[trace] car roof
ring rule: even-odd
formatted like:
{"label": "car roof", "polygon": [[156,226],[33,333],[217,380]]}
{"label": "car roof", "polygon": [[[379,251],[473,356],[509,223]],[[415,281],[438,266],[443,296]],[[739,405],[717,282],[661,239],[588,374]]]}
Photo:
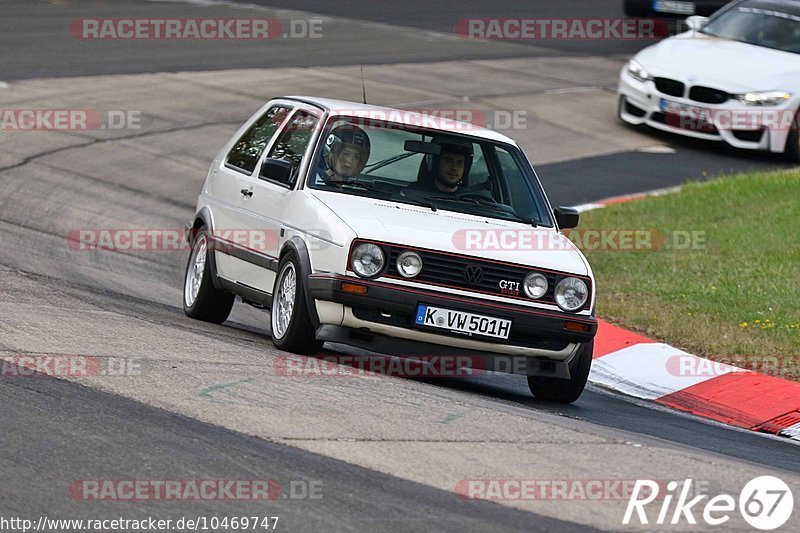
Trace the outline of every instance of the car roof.
{"label": "car roof", "polygon": [[[485,117],[485,113],[472,109],[463,108],[442,110],[447,115],[439,116],[427,113],[424,114],[416,111],[393,108],[348,101],[308,96],[285,96],[284,99],[296,100],[314,105],[328,111],[331,116],[352,116],[363,117],[421,127],[428,129],[471,136],[518,146],[515,140],[493,130],[465,122],[446,116],[458,112],[473,112]],[[436,109],[431,109],[430,113],[436,113]]]}

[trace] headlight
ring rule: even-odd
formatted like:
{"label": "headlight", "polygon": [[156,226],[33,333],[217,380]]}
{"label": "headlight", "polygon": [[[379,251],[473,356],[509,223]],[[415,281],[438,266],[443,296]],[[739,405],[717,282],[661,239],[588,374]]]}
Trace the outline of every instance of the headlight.
{"label": "headlight", "polygon": [[791,93],[783,91],[766,91],[762,92],[751,92],[734,95],[738,100],[750,106],[773,106],[782,104],[792,97]]}
{"label": "headlight", "polygon": [[383,250],[377,245],[370,243],[361,243],[354,248],[351,258],[351,265],[354,272],[360,277],[369,278],[377,276],[382,271],[385,264],[385,256]]}
{"label": "headlight", "polygon": [[422,259],[418,253],[411,251],[407,251],[400,254],[396,263],[397,269],[400,275],[406,278],[412,278],[416,276],[421,272],[423,264]]}
{"label": "headlight", "polygon": [[546,277],[540,273],[532,272],[525,277],[523,283],[523,288],[526,295],[531,298],[538,299],[542,297],[546,294],[548,287],[548,282]]}
{"label": "headlight", "polygon": [[653,78],[652,75],[640,64],[636,60],[631,60],[628,64],[627,68],[627,72],[634,78],[642,82],[654,79]]}
{"label": "headlight", "polygon": [[582,307],[586,301],[588,296],[588,289],[586,284],[582,279],[571,277],[566,277],[559,282],[556,287],[554,293],[556,302],[560,308],[566,311],[575,311]]}

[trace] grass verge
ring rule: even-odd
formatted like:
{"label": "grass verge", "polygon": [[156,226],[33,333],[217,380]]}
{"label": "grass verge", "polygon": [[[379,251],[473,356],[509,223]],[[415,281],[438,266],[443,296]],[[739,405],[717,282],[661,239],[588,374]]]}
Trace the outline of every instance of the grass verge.
{"label": "grass verge", "polygon": [[[607,237],[616,229],[636,233],[626,250],[617,249],[627,241],[612,238],[605,244],[587,240],[582,247],[597,277],[598,316],[700,356],[741,364],[742,358],[751,361],[753,369],[800,381],[800,170],[734,175],[710,182],[686,184],[678,193],[609,206],[583,214],[578,237],[590,235],[586,230],[601,230]],[[770,372],[769,363],[780,365]],[[642,249],[636,250],[636,237]]]}

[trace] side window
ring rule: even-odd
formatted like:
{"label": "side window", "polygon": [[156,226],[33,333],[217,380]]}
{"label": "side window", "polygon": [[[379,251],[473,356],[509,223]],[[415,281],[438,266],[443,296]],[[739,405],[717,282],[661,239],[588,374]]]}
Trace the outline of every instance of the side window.
{"label": "side window", "polygon": [[282,106],[274,106],[267,110],[239,140],[228,154],[227,163],[250,174],[254,171],[258,161],[267,144],[285,118],[290,109]]}
{"label": "side window", "polygon": [[517,213],[527,216],[541,223],[545,223],[547,218],[543,217],[536,201],[536,195],[531,184],[521,171],[520,168],[514,160],[513,156],[505,150],[498,147],[496,152],[509,193],[509,201],[504,203],[509,203]]}
{"label": "side window", "polygon": [[306,111],[298,110],[282,131],[278,139],[269,153],[267,157],[289,161],[292,165],[292,179],[296,178],[301,162],[309,143],[312,134],[318,122],[318,117]]}
{"label": "side window", "polygon": [[477,144],[473,144],[473,151],[474,155],[472,164],[468,178],[468,189],[479,192],[490,191],[490,184],[489,182],[490,172],[487,165],[483,148]]}

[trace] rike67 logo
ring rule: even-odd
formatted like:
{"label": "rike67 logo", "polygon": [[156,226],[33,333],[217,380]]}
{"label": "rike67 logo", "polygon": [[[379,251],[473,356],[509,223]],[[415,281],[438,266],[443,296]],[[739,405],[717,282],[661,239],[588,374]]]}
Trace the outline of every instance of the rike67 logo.
{"label": "rike67 logo", "polygon": [[657,516],[652,523],[659,525],[670,524],[675,525],[683,523],[694,525],[698,523],[698,518],[702,518],[704,523],[711,526],[719,526],[728,523],[738,504],[738,511],[750,526],[759,530],[774,530],[784,525],[792,515],[793,507],[793,495],[788,485],[779,478],[772,476],[761,476],[748,481],[737,498],[728,494],[722,494],[712,497],[702,506],[701,502],[710,496],[702,494],[689,499],[692,483],[691,479],[685,480],[682,485],[675,481],[667,483],[665,494],[659,494],[660,484],[652,480],[637,480],[630,498],[622,521],[623,525],[630,525],[634,515],[639,524],[648,525],[653,518],[652,514],[648,517],[645,506],[657,500],[660,504]]}

